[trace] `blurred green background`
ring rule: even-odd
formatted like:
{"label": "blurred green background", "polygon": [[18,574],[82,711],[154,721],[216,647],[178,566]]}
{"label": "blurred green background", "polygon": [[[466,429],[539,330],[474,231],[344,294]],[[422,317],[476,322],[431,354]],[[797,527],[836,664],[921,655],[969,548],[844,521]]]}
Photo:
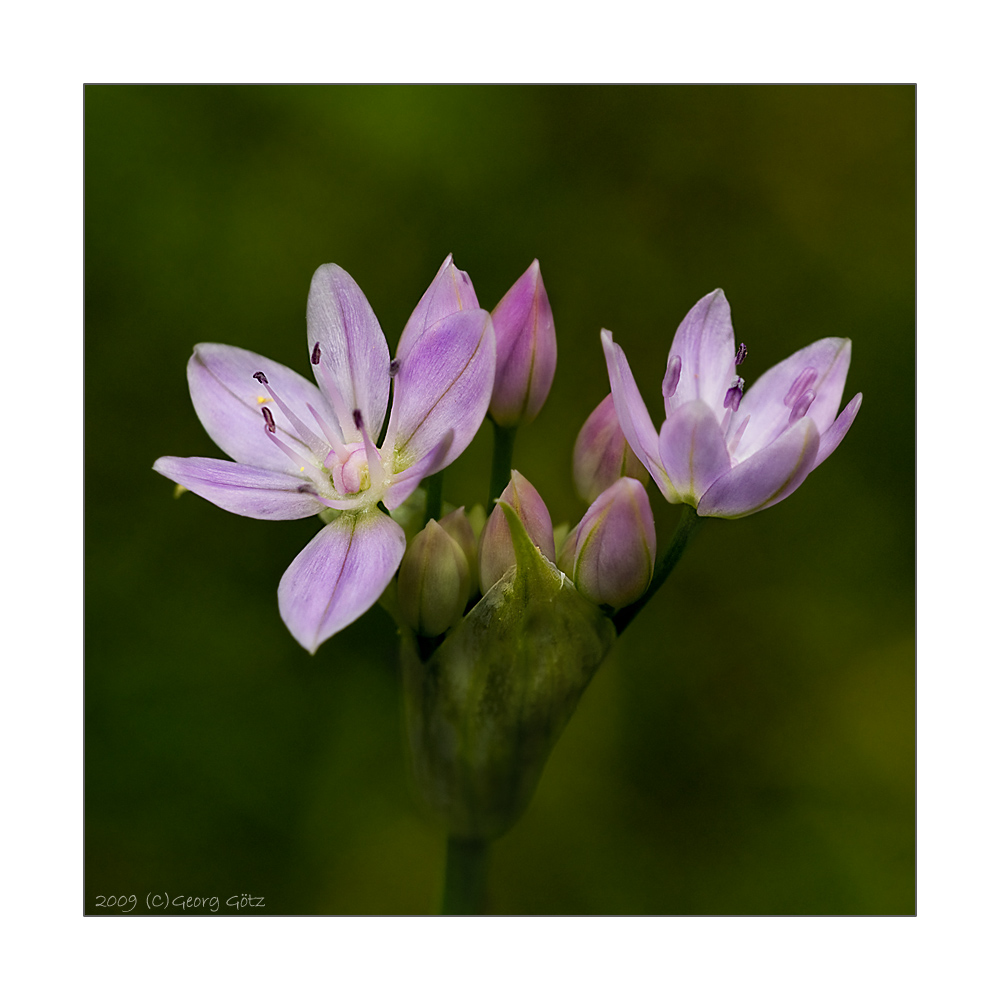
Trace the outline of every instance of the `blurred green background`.
{"label": "blurred green background", "polygon": [[[196,341],[245,346],[307,373],[304,307],[313,269],[334,260],[359,281],[393,348],[410,312],[448,251],[473,278],[481,304],[490,309],[535,256],[539,257],[559,336],[559,367],[546,408],[518,440],[514,463],[544,495],[555,521],[576,521],[585,510],[570,484],[570,452],[581,423],[609,389],[598,333],[607,326],[624,348],[657,424],[665,356],[675,327],[698,297],[721,285],[729,297],[748,382],[801,346],[824,336],[851,336],[855,348],[844,400],[863,390],[862,412],[838,452],[787,501],[742,521],[709,521],[675,573],[606,659],[554,754],[525,818],[494,847],[490,911],[515,914],[899,914],[915,912],[914,563],[915,88],[903,87],[86,87],[86,912],[102,894],[263,895],[263,913],[424,914],[436,904],[444,842],[411,798],[403,753],[393,623],[378,607],[309,656],[288,635],[276,611],[276,583],[319,521],[260,522],[231,515],[190,494],[174,501],[172,484],[150,470],[158,455],[221,455],[200,426],[188,397],[184,367]],[[491,443],[488,425],[446,476],[446,500],[485,501]],[[680,512],[654,496],[659,544],[667,542]]]}

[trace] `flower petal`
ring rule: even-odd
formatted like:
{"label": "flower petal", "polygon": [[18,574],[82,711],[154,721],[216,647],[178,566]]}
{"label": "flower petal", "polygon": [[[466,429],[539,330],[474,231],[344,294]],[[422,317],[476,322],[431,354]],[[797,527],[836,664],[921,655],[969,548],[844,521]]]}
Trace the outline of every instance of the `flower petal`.
{"label": "flower petal", "polygon": [[[384,421],[389,391],[389,350],[377,319],[364,294],[351,276],[336,264],[324,264],[316,271],[312,279],[307,305],[308,348],[311,356],[317,343],[320,347],[320,364],[332,381],[349,411],[360,410],[365,424],[374,440],[378,439]],[[344,428],[346,434],[353,428]]]}
{"label": "flower petal", "polygon": [[[738,413],[739,421],[749,417],[745,431],[734,453],[734,458],[739,462],[774,441],[788,425],[792,404],[786,404],[785,400],[796,379],[811,367],[817,373],[809,386],[816,396],[806,412],[823,435],[830,427],[839,408],[851,355],[851,340],[844,338],[825,338],[800,350],[764,373],[744,394]],[[733,424],[737,423],[737,414],[733,414]]]}
{"label": "flower petal", "polygon": [[659,447],[661,461],[672,484],[682,501],[696,507],[702,496],[717,479],[730,470],[731,461],[718,419],[712,409],[703,399],[692,399],[670,414],[661,429]]}
{"label": "flower petal", "polygon": [[[309,413],[310,404],[324,419],[334,420],[329,404],[314,384],[291,369],[254,352],[221,344],[203,343],[196,345],[187,369],[190,393],[198,417],[214,442],[231,457],[242,464],[294,475],[302,463],[296,463],[268,438],[262,407],[267,406],[273,417],[278,438],[306,459],[312,451],[269,394],[272,388],[299,418],[322,437],[322,432]],[[252,376],[261,370],[269,380],[269,385],[260,384]]]}
{"label": "flower petal", "polygon": [[703,496],[697,508],[698,515],[738,518],[766,508],[787,497],[801,484],[813,467],[821,436],[813,421],[807,417],[798,421],[767,447],[757,452],[716,480]]}
{"label": "flower petal", "polygon": [[813,465],[814,470],[837,448],[852,424],[862,402],[862,394],[858,393],[851,400],[832,425],[822,436],[816,458]]}
{"label": "flower petal", "polygon": [[723,290],[717,289],[698,301],[687,314],[679,326],[673,339],[668,357],[679,356],[681,360],[681,370],[675,393],[671,400],[672,406],[676,408],[693,399],[700,398],[721,415],[726,392],[735,375],[735,349],[730,307]]}
{"label": "flower petal", "polygon": [[322,529],[295,558],[281,579],[278,590],[279,610],[283,620],[295,639],[313,654],[320,644],[358,618],[376,602],[395,572],[402,558],[406,543],[403,529],[388,516],[375,508],[357,514],[344,513]]}
{"label": "flower petal", "polygon": [[167,456],[159,458],[153,466],[154,470],[227,511],[254,518],[270,520],[298,519],[321,512],[326,507],[312,494],[310,484],[298,477],[279,472],[212,458],[180,458]]}
{"label": "flower petal", "polygon": [[471,280],[466,272],[459,270],[453,263],[452,255],[448,254],[430,285],[421,298],[406,325],[399,341],[396,356],[400,361],[404,361],[425,331],[445,317],[464,309],[479,309],[479,304]]}
{"label": "flower petal", "polygon": [[396,474],[421,461],[451,430],[454,434],[450,447],[422,474],[428,476],[451,463],[470,443],[485,416],[492,392],[495,369],[495,340],[490,314],[481,308],[453,313],[424,332],[401,364],[395,383],[395,395],[383,452],[390,456],[390,469]]}
{"label": "flower petal", "polygon": [[613,342],[612,333],[606,329],[601,331],[602,344],[604,350],[615,411],[623,434],[638,459],[646,468],[662,493],[671,502],[681,502],[679,497],[661,465],[657,433],[639,391],[622,348]]}
{"label": "flower petal", "polygon": [[427,470],[442,468],[440,464],[452,445],[454,433],[450,428],[441,441],[419,461],[394,477],[383,497],[383,502],[390,511],[395,509],[407,500],[423,479],[430,474]]}

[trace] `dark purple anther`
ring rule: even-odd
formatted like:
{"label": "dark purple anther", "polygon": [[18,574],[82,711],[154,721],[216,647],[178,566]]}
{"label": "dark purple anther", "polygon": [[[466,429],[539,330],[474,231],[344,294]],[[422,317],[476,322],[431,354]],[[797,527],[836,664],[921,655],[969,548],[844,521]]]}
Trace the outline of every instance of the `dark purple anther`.
{"label": "dark purple anther", "polygon": [[812,388],[818,376],[818,371],[812,367],[805,367],[795,379],[783,400],[784,405],[792,407],[801,396]]}
{"label": "dark purple anther", "polygon": [[353,412],[353,419],[356,429],[360,430],[363,425],[363,420],[362,415],[360,409],[355,409]]}
{"label": "dark purple anther", "polygon": [[734,363],[737,366],[741,365],[745,360],[748,352],[745,344],[741,343],[736,353]]}
{"label": "dark purple anther", "polygon": [[314,347],[311,356],[311,362],[314,366],[320,364],[321,354],[321,350],[319,342],[317,342]]}
{"label": "dark purple anther", "polygon": [[665,398],[671,398],[675,393],[680,379],[682,364],[680,355],[674,355],[669,358],[663,383],[663,394]]}
{"label": "dark purple anther", "polygon": [[391,360],[389,371],[390,377],[394,377],[398,374],[400,369],[401,363],[397,357]]}
{"label": "dark purple anther", "polygon": [[743,392],[744,380],[740,377],[736,377],[727,391],[724,401],[724,408],[732,410],[735,413],[739,408]]}
{"label": "dark purple anther", "polygon": [[272,413],[267,406],[262,407],[262,413],[265,419],[265,428],[270,433],[274,433],[276,428]]}
{"label": "dark purple anther", "polygon": [[263,372],[259,371],[253,374],[253,378],[257,380],[260,384],[268,384],[268,381],[266,377]]}

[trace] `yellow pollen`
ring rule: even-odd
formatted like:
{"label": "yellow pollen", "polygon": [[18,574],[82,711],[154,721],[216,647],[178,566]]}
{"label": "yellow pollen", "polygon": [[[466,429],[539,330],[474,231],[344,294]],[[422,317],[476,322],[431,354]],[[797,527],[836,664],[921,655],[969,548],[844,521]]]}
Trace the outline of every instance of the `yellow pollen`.
{"label": "yellow pollen", "polygon": [[304,472],[304,466],[302,467],[300,467],[300,472]]}
{"label": "yellow pollen", "polygon": [[273,402],[273,398],[257,395],[257,404],[259,405],[267,403]]}

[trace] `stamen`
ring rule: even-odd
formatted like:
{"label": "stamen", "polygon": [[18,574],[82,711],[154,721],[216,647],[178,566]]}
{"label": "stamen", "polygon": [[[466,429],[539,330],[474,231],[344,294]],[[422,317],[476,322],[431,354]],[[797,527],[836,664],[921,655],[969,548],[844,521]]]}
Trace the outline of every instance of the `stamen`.
{"label": "stamen", "polygon": [[383,477],[383,467],[379,453],[366,428],[360,410],[355,408],[353,415],[356,428],[361,431],[364,444],[371,482],[381,482]]}
{"label": "stamen", "polygon": [[315,366],[320,363],[321,355],[321,349],[318,341],[315,345],[311,354],[311,363]]}
{"label": "stamen", "polygon": [[276,427],[272,414],[268,407],[262,407],[262,413],[265,419],[265,428],[270,433],[275,433]]}
{"label": "stamen", "polygon": [[739,425],[729,441],[727,445],[730,454],[734,453],[738,446],[749,422],[750,417],[748,414]]}
{"label": "stamen", "polygon": [[734,363],[737,366],[741,365],[746,359],[748,351],[745,344],[741,342],[735,356]]}
{"label": "stamen", "polygon": [[399,372],[401,365],[401,361],[397,358],[391,359],[389,371],[390,377],[395,377]]}
{"label": "stamen", "polygon": [[811,391],[806,391],[797,399],[791,410],[789,421],[790,424],[795,422],[805,415],[816,397],[815,393]]}
{"label": "stamen", "polygon": [[734,413],[738,411],[743,393],[743,388],[745,383],[743,378],[737,376],[733,381],[726,393],[724,401],[724,408],[730,410]]}
{"label": "stamen", "polygon": [[346,441],[348,429],[352,426],[351,415],[326,365],[321,364],[316,367],[317,379],[322,389],[331,403],[341,428],[341,437]]}
{"label": "stamen", "polygon": [[345,460],[347,453],[344,447],[344,442],[341,434],[331,429],[324,419],[315,409],[311,404],[307,404],[307,407],[326,437],[334,452],[343,460]]}
{"label": "stamen", "polygon": [[679,381],[681,373],[682,363],[681,356],[674,355],[669,358],[663,382],[662,391],[665,399],[669,399],[675,394]]}
{"label": "stamen", "polygon": [[[308,426],[304,424],[284,402],[270,384],[263,372],[256,372],[253,377],[263,384],[268,385],[271,397],[295,429],[308,449],[315,454],[323,454],[327,449],[324,443]],[[316,464],[315,459],[310,459],[311,464]]]}
{"label": "stamen", "polygon": [[785,406],[792,407],[803,393],[811,389],[818,376],[817,370],[812,367],[806,367],[795,379],[783,400]]}

